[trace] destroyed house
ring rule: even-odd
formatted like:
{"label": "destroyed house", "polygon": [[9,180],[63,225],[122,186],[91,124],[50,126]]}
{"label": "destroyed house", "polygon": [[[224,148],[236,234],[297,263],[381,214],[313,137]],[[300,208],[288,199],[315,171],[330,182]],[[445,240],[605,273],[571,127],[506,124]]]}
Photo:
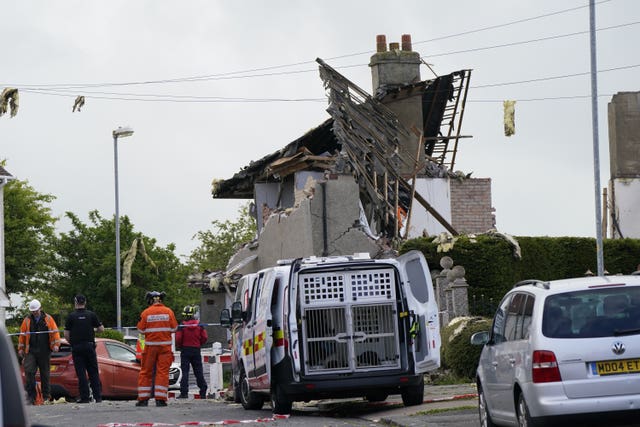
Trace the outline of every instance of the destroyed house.
{"label": "destroyed house", "polygon": [[377,51],[370,60],[373,84],[372,96],[318,58],[320,77],[327,91],[329,119],[279,150],[251,163],[229,179],[214,182],[212,192],[214,198],[253,199],[259,234],[258,242],[238,253],[230,262],[230,267],[244,260],[242,272],[250,272],[274,264],[278,259],[369,252],[371,256],[380,256],[388,247],[384,243],[393,240],[447,232],[451,234],[484,232],[494,226],[489,179],[476,179],[454,170],[459,143],[464,138],[461,129],[471,70],[460,70],[428,80],[420,79],[421,56],[412,50],[410,35],[402,35],[402,43],[386,43],[386,36],[377,36]]}

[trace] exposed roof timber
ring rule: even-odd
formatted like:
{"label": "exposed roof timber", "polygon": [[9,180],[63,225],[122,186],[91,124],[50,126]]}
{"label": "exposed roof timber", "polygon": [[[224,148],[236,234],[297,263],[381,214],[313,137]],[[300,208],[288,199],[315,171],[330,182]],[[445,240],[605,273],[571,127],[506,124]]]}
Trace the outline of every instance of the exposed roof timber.
{"label": "exposed roof timber", "polygon": [[[329,91],[328,97],[330,102],[328,110],[335,122],[333,129],[357,174],[372,202],[382,202],[382,209],[378,214],[389,235],[397,236],[399,206],[407,213],[413,196],[439,222],[455,236],[459,233],[421,195],[414,191],[406,179],[399,174],[398,164],[408,157],[399,154],[401,148],[397,138],[416,137],[400,123],[395,114],[324,62],[319,57],[316,61],[320,64],[320,74],[325,86]],[[414,162],[411,168],[417,171],[419,166]]]}
{"label": "exposed roof timber", "polygon": [[332,131],[333,119],[327,119],[324,123],[312,129],[299,138],[277,151],[267,155],[260,159],[252,162],[243,168],[230,179],[217,182],[212,190],[213,198],[230,199],[252,199],[254,195],[254,182],[277,182],[286,175],[282,175],[275,177],[273,171],[269,170],[269,166],[279,159],[294,156],[300,149],[304,149],[312,155],[319,155],[326,152],[330,153],[339,150],[339,145]]}

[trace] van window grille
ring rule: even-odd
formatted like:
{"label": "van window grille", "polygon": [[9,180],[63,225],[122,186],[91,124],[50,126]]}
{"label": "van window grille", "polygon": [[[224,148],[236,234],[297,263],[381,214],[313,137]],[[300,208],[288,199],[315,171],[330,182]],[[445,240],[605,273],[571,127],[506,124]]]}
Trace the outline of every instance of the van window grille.
{"label": "van window grille", "polygon": [[380,271],[373,271],[350,274],[351,286],[351,296],[353,301],[379,300],[381,297],[386,298],[395,298],[393,275],[393,271],[389,270],[382,270]]}
{"label": "van window grille", "polygon": [[304,303],[307,304],[318,301],[329,302],[340,302],[344,301],[344,274],[326,273],[328,274],[307,275],[301,276],[302,294]]}
{"label": "van window grille", "polygon": [[395,329],[395,308],[390,304],[385,305],[365,306],[352,306],[354,325],[354,353],[356,357],[355,361],[357,368],[363,367],[396,366],[399,362],[399,357]]}
{"label": "van window grille", "polygon": [[308,366],[310,371],[315,371],[327,369],[345,369],[349,367],[348,348],[346,340],[338,341],[338,337],[346,335],[347,330],[343,307],[336,308],[312,309],[306,310],[304,319],[306,327],[307,357]]}
{"label": "van window grille", "polygon": [[396,299],[396,286],[394,269],[360,270],[323,273],[319,272],[300,274],[299,279],[302,314],[302,327],[305,371],[307,374],[363,372],[385,369],[399,369],[401,364]]}

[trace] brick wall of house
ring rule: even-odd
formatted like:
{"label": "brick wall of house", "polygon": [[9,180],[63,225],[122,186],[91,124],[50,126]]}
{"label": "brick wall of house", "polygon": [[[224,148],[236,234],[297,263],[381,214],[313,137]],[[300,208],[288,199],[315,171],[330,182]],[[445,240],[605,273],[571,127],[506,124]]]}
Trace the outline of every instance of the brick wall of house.
{"label": "brick wall of house", "polygon": [[490,229],[495,228],[495,220],[494,209],[491,203],[491,178],[474,178],[461,180],[450,179],[452,225],[460,234],[479,233],[483,233]]}

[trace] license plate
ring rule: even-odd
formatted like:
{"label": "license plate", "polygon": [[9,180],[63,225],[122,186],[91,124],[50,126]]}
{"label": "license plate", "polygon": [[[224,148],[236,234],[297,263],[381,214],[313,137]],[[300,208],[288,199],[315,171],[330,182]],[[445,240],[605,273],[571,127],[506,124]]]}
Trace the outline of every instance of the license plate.
{"label": "license plate", "polygon": [[627,359],[625,360],[614,360],[594,362],[593,367],[596,374],[601,376],[608,375],[620,374],[635,373],[640,373],[640,359]]}

